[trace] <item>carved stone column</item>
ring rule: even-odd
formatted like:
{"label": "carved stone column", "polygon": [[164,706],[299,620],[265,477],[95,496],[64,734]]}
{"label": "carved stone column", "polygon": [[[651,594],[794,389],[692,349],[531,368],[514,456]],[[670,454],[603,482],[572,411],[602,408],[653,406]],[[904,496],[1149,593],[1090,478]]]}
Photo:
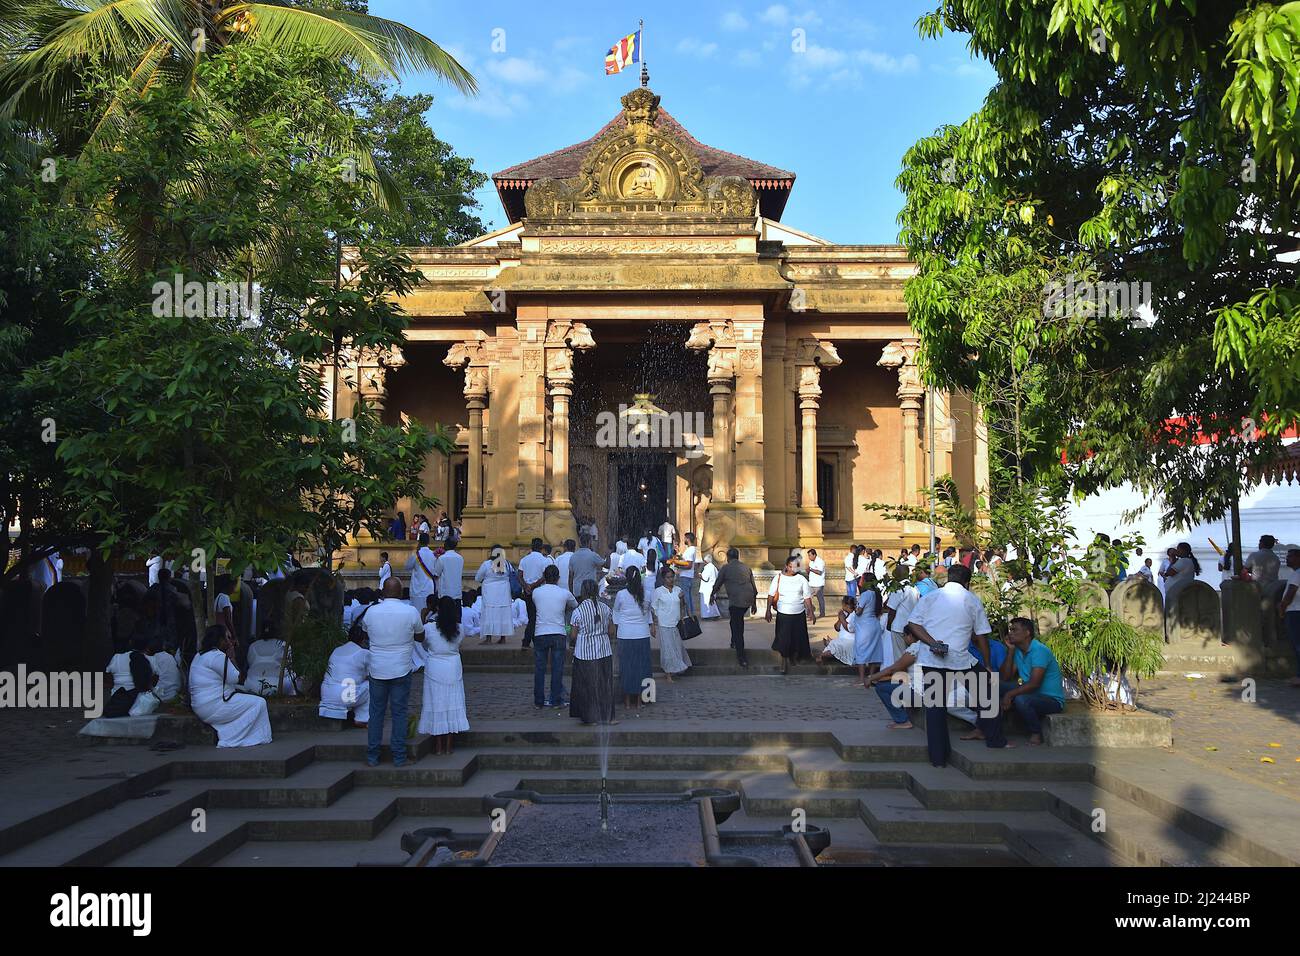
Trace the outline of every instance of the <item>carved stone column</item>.
{"label": "carved stone column", "polygon": [[734,330],[728,321],[699,323],[693,328],[686,344],[687,348],[707,352],[708,369],[707,379],[712,400],[712,442],[711,457],[712,479],[711,492],[706,509],[701,516],[704,524],[700,539],[708,541],[711,548],[721,550],[729,546],[735,533],[734,499],[732,411],[735,389],[736,362]]}
{"label": "carved stone column", "polygon": [[545,338],[546,354],[546,379],[551,405],[551,452],[553,500],[544,523],[548,537],[561,539],[575,535],[575,525],[570,499],[570,471],[569,410],[573,392],[573,351],[595,348],[595,343],[589,328],[583,323],[550,321]]}
{"label": "carved stone column", "polygon": [[387,350],[364,350],[357,355],[357,374],[356,379],[358,396],[363,399],[382,417],[387,402],[387,371],[405,366],[405,357],[396,345]]}
{"label": "carved stone column", "polygon": [[903,436],[900,502],[906,504],[920,504],[919,488],[924,483],[921,475],[919,441],[921,412],[925,391],[915,359],[919,343],[914,339],[891,341],[884,349],[878,365],[897,370],[898,382],[897,395],[902,413]]}
{"label": "carved stone column", "polygon": [[823,513],[817,496],[817,423],[821,393],[820,380],[822,371],[843,363],[833,344],[815,339],[800,339],[796,350],[797,388],[800,411],[800,485],[799,518],[800,543],[804,548],[821,542]]}
{"label": "carved stone column", "polygon": [[466,400],[468,423],[468,459],[467,508],[481,508],[483,504],[483,414],[487,405],[488,389],[488,361],[485,348],[480,341],[453,344],[444,360],[444,364],[454,369],[464,369],[465,380],[463,393]]}

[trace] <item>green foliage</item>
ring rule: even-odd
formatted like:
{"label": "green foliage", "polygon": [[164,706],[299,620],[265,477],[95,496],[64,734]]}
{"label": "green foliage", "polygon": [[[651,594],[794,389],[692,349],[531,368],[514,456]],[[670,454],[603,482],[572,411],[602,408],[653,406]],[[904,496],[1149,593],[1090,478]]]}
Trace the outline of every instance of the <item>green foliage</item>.
{"label": "green foliage", "polygon": [[[99,215],[104,287],[85,289],[72,314],[94,333],[27,374],[27,395],[61,423],[57,454],[78,519],[103,533],[101,546],[184,555],[201,547],[210,564],[225,556],[236,573],[245,566],[276,567],[287,549],[319,548],[327,554],[363,527],[378,533],[398,496],[426,503],[419,480],[427,454],[451,447],[445,432],[385,423],[362,403],[350,420],[334,420],[324,401],[321,371],[330,369],[343,348],[383,352],[400,342],[406,321],[394,302],[420,278],[400,249],[368,237],[366,211],[372,208],[364,179],[340,175],[340,161],[314,147],[321,138],[346,138],[352,121],[327,105],[348,78],[336,66],[300,49],[271,50],[240,43],[197,67],[212,98],[200,103],[178,87],[162,85],[148,91],[130,118],[132,151],[92,149],[70,165],[68,190]],[[186,282],[255,284],[261,302],[255,314],[179,314],[157,305],[178,274]],[[345,229],[363,237],[355,253],[366,264],[345,282],[336,281],[333,235]]]}
{"label": "green foliage", "polygon": [[1154,676],[1164,662],[1162,635],[1136,629],[1104,608],[1071,612],[1061,628],[1040,637],[1054,654],[1064,676],[1072,680],[1090,706],[1105,709],[1119,707],[1106,691],[1111,678],[1126,677],[1134,682],[1134,700],[1136,704],[1137,681]]}
{"label": "green foliage", "polygon": [[295,687],[300,694],[311,694],[318,697],[321,683],[328,669],[329,659],[334,649],[346,642],[347,636],[339,622],[325,615],[313,611],[307,613],[297,624],[288,636],[286,658],[292,662],[292,671],[296,678]]}
{"label": "green foliage", "polygon": [[474,169],[472,160],[456,155],[451,146],[438,138],[423,118],[434,102],[430,94],[407,96],[392,93],[379,83],[363,82],[354,104],[360,115],[360,128],[373,145],[372,156],[397,191],[397,199],[386,212],[383,225],[387,239],[405,246],[447,246],[466,241],[488,231],[483,222],[469,211],[478,205],[472,194],[486,182],[488,177]]}
{"label": "green foliage", "polygon": [[[1165,528],[1220,517],[1240,492],[1245,469],[1277,453],[1276,435],[1293,422],[1300,402],[1296,265],[1277,258],[1295,247],[1298,62],[1294,42],[1300,5],[1234,2],[1196,5],[1189,0],[1059,0],[1050,6],[983,0],[947,0],[917,24],[922,37],[954,29],[968,34],[971,51],[992,63],[999,80],[980,110],[959,126],[942,129],[909,149],[898,184],[906,196],[901,236],[919,267],[907,290],[909,315],[922,342],[921,361],[931,384],[969,389],[989,404],[996,498],[1012,479],[1049,476],[1062,449],[1066,452],[1065,478],[1082,494],[1128,481],[1165,502]],[[1154,328],[1133,324],[1129,315],[1088,308],[1034,318],[1032,292],[1042,274],[1058,280],[1150,283]],[[1258,430],[1263,440],[1199,446],[1200,435],[1223,437]]]}

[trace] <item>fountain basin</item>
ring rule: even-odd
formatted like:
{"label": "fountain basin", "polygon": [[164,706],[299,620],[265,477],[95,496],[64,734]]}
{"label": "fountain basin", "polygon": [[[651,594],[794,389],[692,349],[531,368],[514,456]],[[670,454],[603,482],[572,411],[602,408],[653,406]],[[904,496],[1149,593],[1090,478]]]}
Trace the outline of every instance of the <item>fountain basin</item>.
{"label": "fountain basin", "polygon": [[[472,854],[465,852],[466,840],[443,828],[427,828],[404,835],[402,847],[413,855],[407,866],[452,865],[525,866],[581,865],[590,866],[816,866],[815,855],[829,843],[829,832],[812,826],[818,850],[812,850],[804,835],[771,831],[747,831],[719,836],[718,826],[740,807],[739,793],[721,788],[698,788],[679,793],[606,795],[609,800],[608,831],[601,826],[601,794],[545,794],[523,789],[504,791],[482,798],[483,811],[492,819],[492,831]],[[438,852],[439,846],[461,852]]]}

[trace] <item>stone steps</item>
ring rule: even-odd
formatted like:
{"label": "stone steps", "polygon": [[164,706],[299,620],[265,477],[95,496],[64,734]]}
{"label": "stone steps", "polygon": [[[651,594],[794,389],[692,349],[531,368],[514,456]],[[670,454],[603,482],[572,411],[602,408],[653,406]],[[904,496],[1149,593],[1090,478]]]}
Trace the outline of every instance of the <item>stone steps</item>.
{"label": "stone steps", "polygon": [[[1003,752],[961,743],[945,770],[928,766],[923,738],[873,744],[873,729],[855,722],[829,730],[791,731],[645,727],[619,731],[609,753],[608,785],[617,800],[620,796],[722,786],[740,791],[745,816],[775,828],[801,810],[809,820],[860,819],[879,845],[1005,846],[1027,862],[1041,864],[1239,865],[1245,862],[1293,863],[1292,857],[1222,824],[1211,809],[1193,813],[1165,791],[1158,775],[1143,776],[1143,755],[1134,753],[1113,772],[1096,771],[1085,753],[1063,748],[1020,748]],[[364,735],[359,731],[322,738],[287,737],[254,751],[181,751],[164,766],[133,781],[113,779],[71,802],[72,819],[52,821],[53,810],[40,815],[44,831],[13,824],[2,834],[15,849],[0,857],[0,865],[211,865],[228,859],[284,860],[294,851],[318,859],[317,841],[356,847],[356,862],[393,862],[392,850],[367,854],[364,848],[390,832],[396,819],[452,819],[457,832],[485,832],[482,796],[515,788],[550,793],[593,793],[602,774],[595,728],[538,731],[499,726],[469,733],[455,755],[433,757],[426,736],[411,740],[411,760],[404,768],[364,766]],[[206,809],[206,832],[192,832],[193,808]],[[1093,809],[1106,810],[1106,828],[1093,833]]]}

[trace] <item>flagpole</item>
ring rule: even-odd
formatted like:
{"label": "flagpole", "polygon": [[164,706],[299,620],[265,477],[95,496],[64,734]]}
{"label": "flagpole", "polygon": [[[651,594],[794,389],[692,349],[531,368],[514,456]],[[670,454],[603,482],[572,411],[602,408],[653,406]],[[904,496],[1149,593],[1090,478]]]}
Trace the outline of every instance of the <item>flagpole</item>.
{"label": "flagpole", "polygon": [[639,29],[640,37],[639,39],[641,67],[641,88],[648,88],[649,77],[644,45],[644,22],[643,19],[639,21]]}

